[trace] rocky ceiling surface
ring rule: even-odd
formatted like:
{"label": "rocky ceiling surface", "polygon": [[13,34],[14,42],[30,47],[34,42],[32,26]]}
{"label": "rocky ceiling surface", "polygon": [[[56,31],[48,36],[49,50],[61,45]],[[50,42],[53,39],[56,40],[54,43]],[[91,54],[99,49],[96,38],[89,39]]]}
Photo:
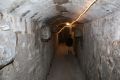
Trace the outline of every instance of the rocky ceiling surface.
{"label": "rocky ceiling surface", "polygon": [[[60,15],[58,14],[65,16],[73,18],[73,19],[77,17],[81,12],[82,14],[82,11],[86,9],[86,7],[94,0],[0,0],[0,10],[1,14],[7,13],[10,14],[22,17],[25,17],[33,19],[38,20],[38,21],[48,17],[53,17],[51,16]],[[87,21],[85,20],[90,20],[101,17],[118,10],[120,6],[120,1],[118,0],[97,0],[97,1],[90,9],[81,19]]]}

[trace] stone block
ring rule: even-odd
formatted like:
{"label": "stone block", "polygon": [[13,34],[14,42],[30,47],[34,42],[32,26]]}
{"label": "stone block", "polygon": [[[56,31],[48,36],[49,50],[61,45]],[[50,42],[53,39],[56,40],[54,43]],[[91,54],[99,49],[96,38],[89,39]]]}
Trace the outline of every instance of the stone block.
{"label": "stone block", "polygon": [[11,62],[12,62],[12,61],[15,57],[16,52],[15,54],[16,41],[16,37],[15,33],[7,31],[0,31],[0,68],[4,68],[3,67]]}

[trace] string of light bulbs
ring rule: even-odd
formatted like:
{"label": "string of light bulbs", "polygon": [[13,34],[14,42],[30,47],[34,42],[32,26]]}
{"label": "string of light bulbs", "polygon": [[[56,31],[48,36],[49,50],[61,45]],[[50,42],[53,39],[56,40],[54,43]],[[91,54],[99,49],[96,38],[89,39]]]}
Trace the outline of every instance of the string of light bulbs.
{"label": "string of light bulbs", "polygon": [[78,21],[79,21],[80,18],[90,9],[97,0],[93,0],[89,6],[77,17],[78,18],[74,20],[69,24],[72,25]]}
{"label": "string of light bulbs", "polygon": [[62,27],[61,29],[58,33],[58,34],[67,26],[72,27],[72,25],[78,21],[79,21],[80,18],[90,9],[97,0],[93,0],[91,3],[90,5],[89,3],[89,5],[77,18],[70,23],[68,22],[64,23],[65,25],[64,27],[63,25],[63,29]]}

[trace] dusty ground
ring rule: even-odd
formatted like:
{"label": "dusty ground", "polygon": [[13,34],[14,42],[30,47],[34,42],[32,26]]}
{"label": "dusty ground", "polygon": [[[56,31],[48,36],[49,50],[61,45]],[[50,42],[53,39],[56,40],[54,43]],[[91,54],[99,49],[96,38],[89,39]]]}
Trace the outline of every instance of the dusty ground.
{"label": "dusty ground", "polygon": [[56,55],[53,61],[52,68],[51,69],[48,77],[47,80],[85,80],[85,78],[82,72],[81,71],[79,64],[76,58],[71,54],[67,54],[66,51],[67,53],[67,49],[64,45],[62,46],[63,45],[59,46],[58,51],[57,57]]}

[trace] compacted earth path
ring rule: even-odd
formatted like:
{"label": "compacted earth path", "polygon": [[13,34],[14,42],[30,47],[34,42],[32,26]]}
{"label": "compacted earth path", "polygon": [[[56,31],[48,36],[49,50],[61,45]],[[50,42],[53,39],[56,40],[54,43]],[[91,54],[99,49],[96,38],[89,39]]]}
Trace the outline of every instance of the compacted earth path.
{"label": "compacted earth path", "polygon": [[67,54],[60,56],[55,56],[54,60],[53,61],[52,66],[50,70],[50,72],[47,78],[47,80],[85,80],[85,78],[82,72],[81,71],[79,64],[79,63],[75,57],[71,54],[69,54],[65,55]]}

